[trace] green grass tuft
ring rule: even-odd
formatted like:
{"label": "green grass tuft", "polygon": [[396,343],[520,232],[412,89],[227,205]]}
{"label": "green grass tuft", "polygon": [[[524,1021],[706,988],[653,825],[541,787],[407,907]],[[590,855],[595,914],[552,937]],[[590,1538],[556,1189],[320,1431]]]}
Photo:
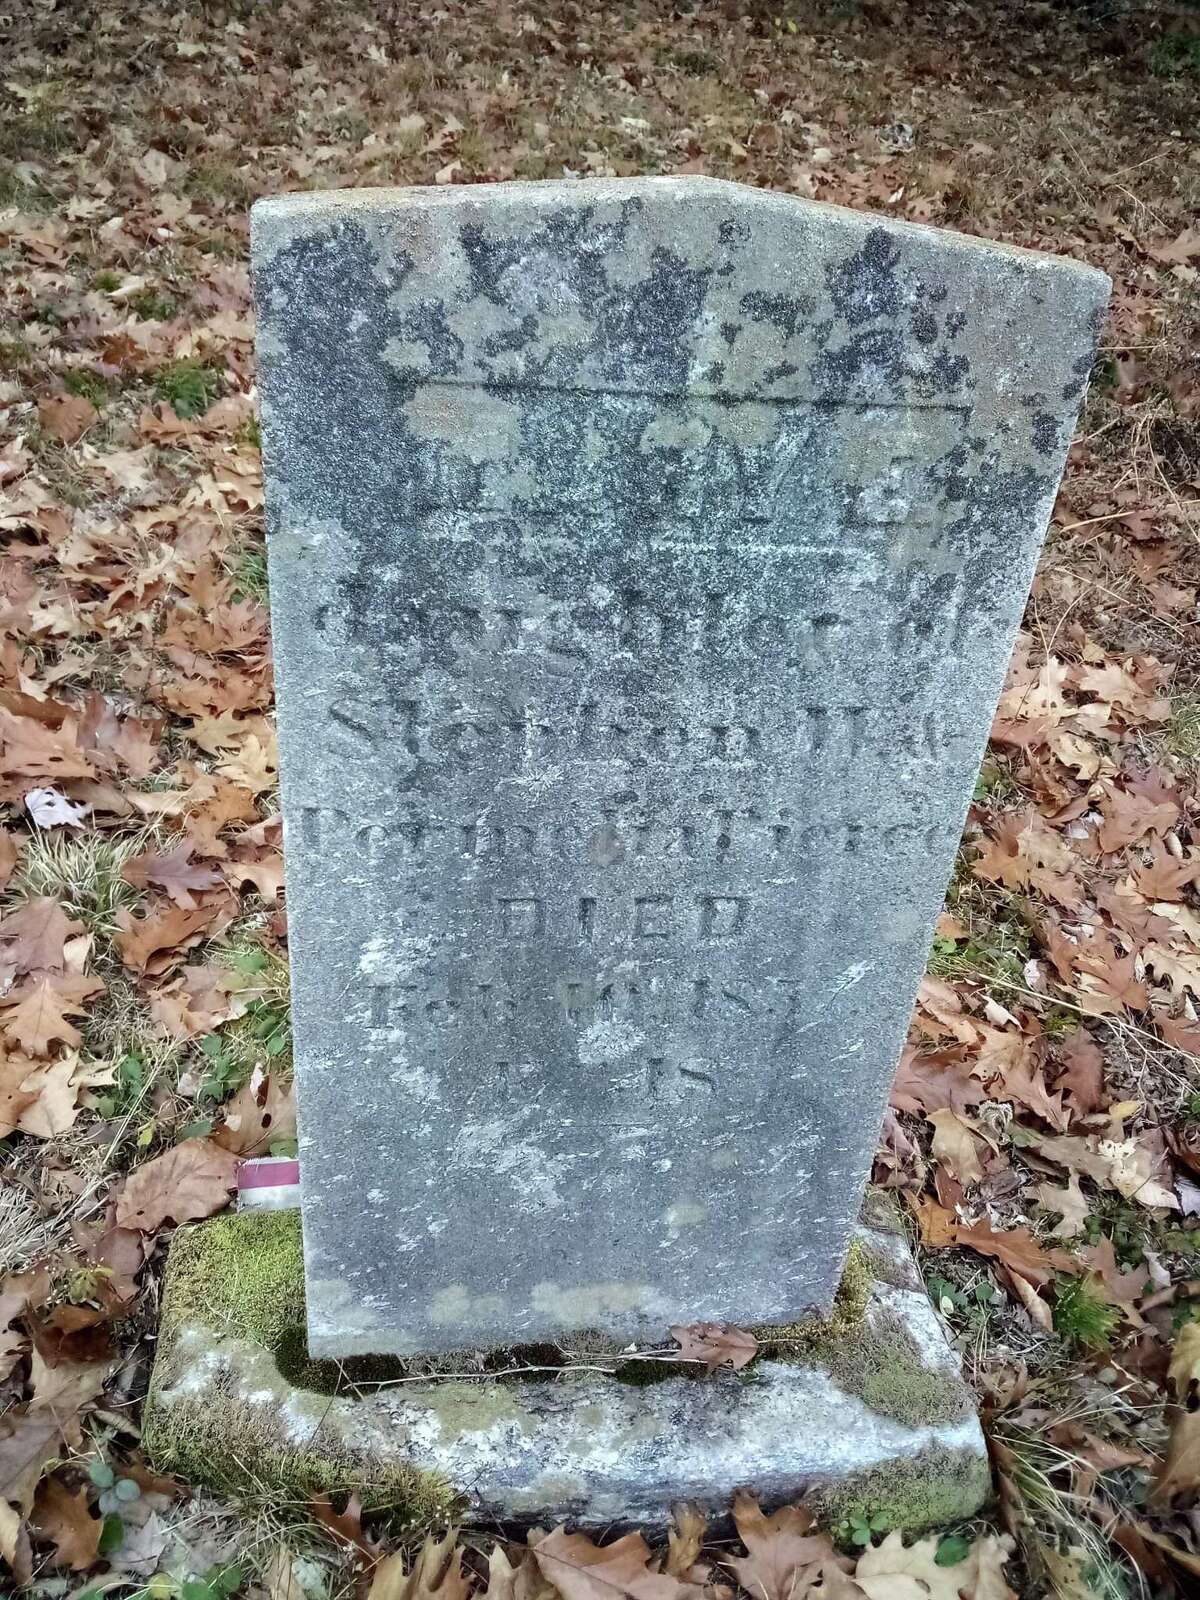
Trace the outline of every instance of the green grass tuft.
{"label": "green grass tuft", "polygon": [[1077,1278],[1059,1284],[1053,1314],[1054,1329],[1061,1337],[1088,1350],[1103,1351],[1108,1349],[1118,1320],[1117,1310],[1103,1298],[1097,1289],[1098,1279],[1093,1275]]}
{"label": "green grass tuft", "polygon": [[188,419],[203,415],[218,397],[223,387],[222,375],[214,369],[193,360],[181,360],[169,364],[160,370],[156,383],[156,390],[159,396],[170,404],[179,417]]}
{"label": "green grass tuft", "polygon": [[1200,76],[1200,33],[1176,31],[1168,33],[1154,42],[1149,53],[1149,67],[1155,75],[1163,77],[1176,77],[1186,75]]}
{"label": "green grass tuft", "polygon": [[1178,697],[1171,703],[1171,716],[1166,735],[1167,746],[1171,753],[1183,760],[1200,763],[1200,695]]}

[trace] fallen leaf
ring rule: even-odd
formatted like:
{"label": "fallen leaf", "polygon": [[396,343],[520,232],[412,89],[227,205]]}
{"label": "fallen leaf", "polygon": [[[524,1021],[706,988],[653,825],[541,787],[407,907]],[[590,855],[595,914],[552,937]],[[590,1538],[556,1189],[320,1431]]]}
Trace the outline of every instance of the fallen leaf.
{"label": "fallen leaf", "polygon": [[1071,1256],[1061,1250],[1045,1249],[1027,1227],[997,1231],[985,1220],[971,1227],[959,1225],[953,1229],[953,1243],[964,1246],[997,1260],[1037,1288],[1046,1287],[1053,1279],[1056,1272],[1079,1272],[1079,1267]]}
{"label": "fallen leaf", "polygon": [[1087,1200],[1080,1189],[1077,1174],[1071,1172],[1066,1188],[1059,1188],[1044,1182],[1037,1186],[1035,1192],[1039,1204],[1046,1210],[1060,1215],[1061,1220],[1051,1231],[1051,1236],[1064,1239],[1073,1238],[1081,1232],[1090,1213]]}
{"label": "fallen leaf", "polygon": [[428,1534],[416,1557],[412,1570],[408,1570],[405,1553],[399,1552],[380,1561],[373,1574],[368,1600],[467,1600],[472,1586],[470,1577],[462,1570],[462,1550],[457,1541],[457,1530],[451,1527],[441,1541]]}
{"label": "fallen leaf", "polygon": [[32,1553],[29,1536],[20,1513],[0,1494],[0,1556],[9,1566],[19,1588],[27,1588],[32,1580]]}
{"label": "fallen leaf", "polygon": [[983,1171],[978,1149],[971,1128],[949,1108],[931,1112],[927,1119],[934,1129],[930,1150],[934,1159],[942,1163],[953,1177],[965,1187],[971,1187],[982,1181]]}
{"label": "fallen leaf", "polygon": [[23,1090],[32,1092],[33,1099],[20,1113],[17,1125],[21,1132],[43,1139],[52,1139],[67,1131],[74,1125],[79,1113],[78,1097],[88,1073],[81,1068],[78,1055],[73,1052],[58,1061],[48,1064],[36,1064],[22,1084]]}
{"label": "fallen leaf", "polygon": [[67,918],[57,900],[49,896],[40,896],[27,901],[0,920],[0,962],[11,963],[17,975],[62,972],[64,967],[64,947],[68,939],[82,931],[84,924]]}
{"label": "fallen leaf", "polygon": [[167,853],[148,851],[128,861],[122,869],[122,878],[137,887],[144,888],[151,884],[165,889],[174,904],[188,911],[194,910],[197,904],[193,891],[202,892],[215,887],[223,881],[214,869],[191,862],[192,844],[186,842]]}
{"label": "fallen leaf", "polygon": [[261,1584],[268,1600],[309,1600],[308,1594],[296,1572],[295,1557],[281,1544],[275,1550],[263,1573]]}
{"label": "fallen leaf", "polygon": [[60,443],[69,444],[76,442],[97,419],[98,413],[91,401],[80,395],[62,394],[41,400],[38,405],[39,421],[42,431],[50,438]]}
{"label": "fallen leaf", "polygon": [[960,1114],[981,1103],[988,1095],[983,1083],[973,1075],[972,1063],[959,1055],[941,1052],[930,1055],[905,1048],[891,1093],[891,1104],[899,1111],[930,1114],[944,1108]]}
{"label": "fallen leaf", "polygon": [[172,905],[159,905],[142,918],[136,918],[123,906],[115,916],[119,931],[113,937],[124,964],[138,974],[160,973],[177,964],[185,951],[218,932],[231,918],[236,905],[233,901],[222,898],[201,904],[191,911]]}
{"label": "fallen leaf", "polygon": [[73,1571],[84,1571],[96,1561],[103,1520],[90,1514],[87,1489],[71,1493],[56,1474],[39,1484],[31,1519],[38,1531],[54,1544],[54,1565],[70,1567]]}
{"label": "fallen leaf", "polygon": [[177,1224],[205,1218],[224,1208],[235,1185],[238,1158],[206,1138],[197,1138],[185,1141],[143,1165],[130,1176],[117,1203],[116,1220],[121,1227],[154,1232],[169,1219]]}
{"label": "fallen leaf", "polygon": [[20,843],[15,835],[0,826],[0,889],[4,888],[10,880],[18,861],[20,852]]}
{"label": "fallen leaf", "polygon": [[707,1532],[707,1522],[703,1512],[696,1505],[681,1501],[672,1508],[672,1525],[668,1530],[668,1551],[664,1567],[665,1572],[672,1577],[696,1580],[693,1570],[698,1564]]}
{"label": "fallen leaf", "polygon": [[651,1567],[651,1552],[640,1533],[629,1533],[606,1547],[598,1547],[583,1533],[567,1533],[562,1527],[530,1543],[540,1571],[565,1600],[613,1600],[619,1595],[638,1600],[685,1600],[685,1596],[701,1600],[702,1589]]}
{"label": "fallen leaf", "polygon": [[0,1025],[6,1035],[28,1053],[35,1056],[48,1054],[52,1044],[60,1043],[72,1048],[82,1043],[82,1035],[66,1018],[66,1012],[81,1014],[84,1008],[64,997],[55,987],[50,978],[43,978],[26,993],[15,1006],[5,1012]]}
{"label": "fallen leaf", "polygon": [[1132,869],[1132,885],[1138,894],[1150,902],[1178,901],[1182,899],[1187,886],[1200,878],[1200,851],[1189,851],[1179,858],[1171,854],[1163,843],[1155,842],[1148,863],[1136,863]]}
{"label": "fallen leaf", "polygon": [[906,1547],[901,1533],[893,1530],[875,1547],[864,1551],[855,1568],[854,1580],[870,1600],[958,1600],[965,1595],[971,1600],[1018,1600],[1003,1578],[1003,1567],[1015,1543],[1011,1538],[988,1535],[976,1540],[963,1561],[944,1567],[935,1562],[940,1539],[931,1536]]}
{"label": "fallen leaf", "polygon": [[32,1506],[37,1485],[45,1465],[56,1458],[59,1447],[59,1431],[53,1419],[48,1416],[10,1410],[7,1416],[0,1416],[0,1501],[6,1499],[14,1502],[26,1515]]}
{"label": "fallen leaf", "polygon": [[1168,1380],[1174,1401],[1169,1440],[1165,1459],[1154,1485],[1153,1498],[1159,1505],[1168,1506],[1181,1502],[1186,1505],[1194,1505],[1200,1493],[1200,1322],[1184,1322],[1176,1334],[1168,1374]]}
{"label": "fallen leaf", "polygon": [[743,1589],[755,1600],[796,1600],[818,1576],[823,1562],[836,1562],[836,1553],[827,1534],[811,1532],[815,1518],[800,1505],[786,1506],[770,1515],[764,1513],[753,1496],[742,1491],[735,1496],[733,1510],[737,1531],[747,1552],[746,1556],[725,1558],[724,1564],[732,1571]]}
{"label": "fallen leaf", "polygon": [[1054,1086],[1064,1091],[1067,1099],[1082,1116],[1102,1108],[1105,1102],[1103,1083],[1104,1057],[1095,1040],[1085,1029],[1079,1028],[1058,1044],[1055,1053],[1062,1070]]}
{"label": "fallen leaf", "polygon": [[16,1130],[24,1113],[39,1098],[37,1089],[25,1085],[40,1064],[20,1053],[5,1051],[0,1057],[0,1139]]}
{"label": "fallen leaf", "polygon": [[61,826],[82,827],[91,808],[87,805],[77,805],[53,788],[41,788],[28,791],[24,797],[25,805],[35,825],[45,829]]}
{"label": "fallen leaf", "polygon": [[139,1577],[148,1577],[155,1572],[169,1541],[171,1531],[156,1511],[151,1513],[142,1524],[132,1525],[126,1517],[123,1541],[109,1558],[112,1567],[120,1572],[131,1573]]}
{"label": "fallen leaf", "polygon": [[682,1359],[702,1362],[708,1372],[713,1372],[725,1364],[738,1371],[749,1364],[757,1354],[758,1344],[754,1336],[745,1330],[721,1322],[703,1322],[685,1326],[681,1325],[670,1328],[670,1335],[681,1345],[680,1355]]}
{"label": "fallen leaf", "polygon": [[296,1133],[296,1114],[292,1083],[283,1083],[278,1077],[257,1072],[222,1108],[222,1122],[211,1134],[213,1142],[243,1157],[264,1154],[275,1141],[293,1139]]}

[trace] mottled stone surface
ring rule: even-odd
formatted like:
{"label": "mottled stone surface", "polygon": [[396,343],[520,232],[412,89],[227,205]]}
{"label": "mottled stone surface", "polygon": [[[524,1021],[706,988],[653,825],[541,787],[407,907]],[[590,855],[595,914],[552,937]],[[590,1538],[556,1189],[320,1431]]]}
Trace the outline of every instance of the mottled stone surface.
{"label": "mottled stone surface", "polygon": [[675,1501],[686,1498],[723,1518],[736,1488],[750,1486],[766,1505],[804,1497],[832,1523],[855,1514],[882,1515],[889,1525],[915,1529],[972,1516],[989,1491],[988,1457],[971,1398],[901,1237],[869,1227],[859,1231],[860,1252],[874,1274],[852,1335],[819,1339],[798,1359],[761,1359],[741,1375],[671,1376],[643,1387],[587,1371],[519,1381],[441,1379],[387,1386],[355,1397],[334,1397],[299,1386],[281,1373],[277,1355],[290,1346],[289,1321],[304,1314],[299,1265],[280,1214],[225,1217],[177,1235],[168,1272],[159,1355],[144,1418],[144,1438],[155,1464],[225,1490],[274,1482],[302,1499],[315,1491],[358,1491],[370,1505],[393,1504],[415,1521],[463,1515],[480,1522],[662,1525]]}
{"label": "mottled stone surface", "polygon": [[655,1339],[676,1320],[783,1321],[826,1306],[838,1280],[898,1050],[1092,357],[1107,279],[1081,265],[706,179],[683,178],[309,194],[256,205],[254,238],[295,998],[311,1348],[317,1353],[404,1352],[542,1340],[585,1325]]}

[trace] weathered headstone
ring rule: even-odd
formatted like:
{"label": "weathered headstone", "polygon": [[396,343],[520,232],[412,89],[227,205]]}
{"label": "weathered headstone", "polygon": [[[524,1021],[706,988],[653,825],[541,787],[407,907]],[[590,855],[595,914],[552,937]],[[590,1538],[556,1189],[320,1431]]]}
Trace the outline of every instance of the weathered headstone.
{"label": "weathered headstone", "polygon": [[677,1321],[782,1322],[828,1306],[841,1271],[900,1045],[1090,364],[1107,280],[1077,263],[691,177],[299,195],[259,203],[254,228],[296,1024],[310,1348],[314,1354],[394,1353],[519,1344],[588,1329],[654,1339]]}

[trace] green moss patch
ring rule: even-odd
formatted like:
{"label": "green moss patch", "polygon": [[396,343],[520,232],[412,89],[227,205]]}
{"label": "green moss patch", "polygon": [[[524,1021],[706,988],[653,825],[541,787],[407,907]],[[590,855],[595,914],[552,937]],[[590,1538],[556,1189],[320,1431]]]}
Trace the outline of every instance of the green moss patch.
{"label": "green moss patch", "polygon": [[[303,1496],[356,1490],[372,1509],[388,1509],[406,1526],[432,1525],[453,1514],[458,1499],[443,1478],[411,1466],[373,1462],[355,1447],[351,1396],[403,1378],[428,1377],[421,1400],[435,1409],[444,1436],[484,1429],[501,1419],[524,1426],[520,1379],[497,1381],[489,1369],[520,1365],[549,1368],[564,1358],[555,1346],[408,1361],[383,1356],[343,1362],[309,1360],[306,1350],[303,1251],[298,1212],[230,1214],[176,1233],[166,1279],[159,1351],[144,1421],[144,1443],[155,1465],[228,1492],[251,1489],[265,1481]],[[930,1371],[907,1329],[874,1298],[877,1285],[897,1274],[895,1262],[855,1240],[829,1318],[755,1328],[764,1355],[819,1368],[876,1414],[916,1427],[954,1422],[968,1414],[967,1392],[952,1373]],[[975,1456],[939,1450],[929,1459],[889,1468],[876,1482],[855,1480],[828,1490],[826,1514],[834,1522],[867,1510],[903,1527],[929,1526],[982,1499],[986,1469]],[[677,1377],[704,1378],[696,1365],[625,1358],[615,1365],[614,1378],[637,1385]],[[221,1349],[224,1342],[236,1343],[236,1381],[226,1381]],[[466,1367],[482,1380],[452,1378]]]}
{"label": "green moss patch", "polygon": [[869,1522],[878,1517],[881,1526],[915,1532],[972,1517],[992,1492],[988,1460],[977,1454],[939,1448],[853,1476],[841,1483],[819,1486],[804,1501],[824,1525],[835,1528],[853,1521]]}
{"label": "green moss patch", "polygon": [[844,1391],[857,1397],[874,1412],[912,1426],[933,1426],[958,1420],[968,1413],[969,1401],[959,1380],[928,1368],[919,1348],[899,1320],[878,1310],[867,1312],[876,1281],[892,1265],[876,1259],[860,1239],[851,1243],[842,1279],[829,1318],[755,1330],[765,1351],[783,1359],[798,1359],[824,1368]]}

